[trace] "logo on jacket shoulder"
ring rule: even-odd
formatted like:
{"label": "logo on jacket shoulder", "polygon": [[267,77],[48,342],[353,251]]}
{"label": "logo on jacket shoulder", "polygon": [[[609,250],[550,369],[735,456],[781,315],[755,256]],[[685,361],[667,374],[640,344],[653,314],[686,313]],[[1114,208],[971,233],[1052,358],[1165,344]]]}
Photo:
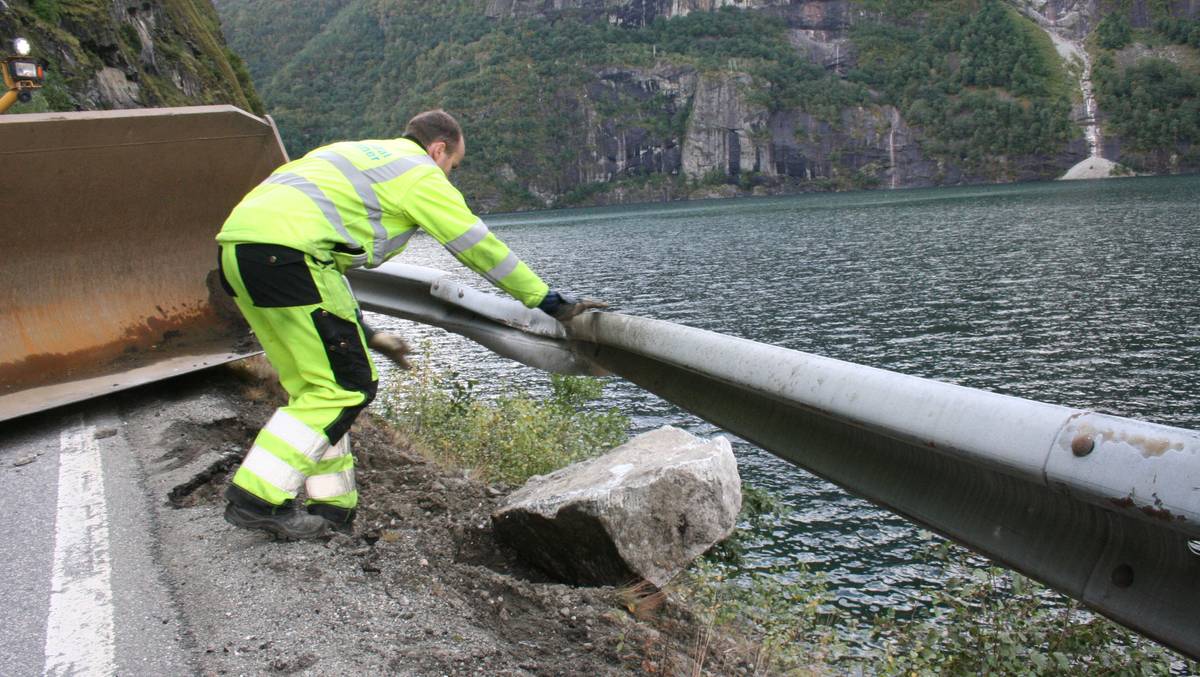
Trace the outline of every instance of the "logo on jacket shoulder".
{"label": "logo on jacket shoulder", "polygon": [[369,159],[376,160],[385,159],[394,155],[389,151],[381,146],[370,144],[359,143],[355,146],[359,151],[365,154]]}

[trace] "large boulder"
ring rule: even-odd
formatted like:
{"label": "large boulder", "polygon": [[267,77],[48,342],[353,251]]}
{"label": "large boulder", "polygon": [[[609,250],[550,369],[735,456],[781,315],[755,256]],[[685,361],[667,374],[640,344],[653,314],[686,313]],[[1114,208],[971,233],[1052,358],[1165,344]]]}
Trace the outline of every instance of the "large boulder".
{"label": "large boulder", "polygon": [[695,558],[732,533],[741,505],[741,483],[729,440],[720,436],[707,441],[676,428],[668,426],[640,435],[603,456],[569,466],[551,474],[532,478],[525,486],[513,493],[492,517],[497,536],[512,546],[528,561],[564,582],[597,585],[620,585],[643,579],[661,588]]}

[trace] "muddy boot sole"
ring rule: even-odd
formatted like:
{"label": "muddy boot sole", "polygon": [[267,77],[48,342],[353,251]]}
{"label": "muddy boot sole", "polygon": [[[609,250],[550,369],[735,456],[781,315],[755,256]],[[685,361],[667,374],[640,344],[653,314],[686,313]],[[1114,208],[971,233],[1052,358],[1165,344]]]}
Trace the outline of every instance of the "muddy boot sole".
{"label": "muddy boot sole", "polygon": [[303,513],[297,512],[272,515],[259,514],[231,503],[226,506],[224,514],[225,521],[232,525],[240,528],[264,531],[279,541],[317,540],[330,536],[330,526],[324,519]]}

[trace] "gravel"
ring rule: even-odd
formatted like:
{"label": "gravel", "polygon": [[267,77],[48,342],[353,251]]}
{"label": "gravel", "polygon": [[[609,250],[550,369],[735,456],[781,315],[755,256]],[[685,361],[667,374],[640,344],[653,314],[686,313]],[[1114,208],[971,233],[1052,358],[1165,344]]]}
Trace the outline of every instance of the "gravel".
{"label": "gravel", "polygon": [[[691,655],[697,627],[691,613],[674,602],[656,602],[653,618],[639,613],[632,589],[572,587],[558,584],[523,563],[492,536],[490,515],[509,490],[479,483],[462,471],[440,469],[409,449],[401,433],[364,415],[352,432],[362,502],[353,535],[337,535],[324,542],[275,543],[261,533],[237,529],[223,521],[221,492],[233,468],[280,400],[280,393],[232,367],[138,391],[121,406],[126,433],[146,475],[145,485],[152,494],[159,541],[157,551],[197,674],[212,675],[271,674],[516,675],[562,675],[693,674]],[[742,674],[749,670],[731,639],[723,652],[710,649],[703,674]],[[139,425],[139,421],[166,416],[168,426]]]}

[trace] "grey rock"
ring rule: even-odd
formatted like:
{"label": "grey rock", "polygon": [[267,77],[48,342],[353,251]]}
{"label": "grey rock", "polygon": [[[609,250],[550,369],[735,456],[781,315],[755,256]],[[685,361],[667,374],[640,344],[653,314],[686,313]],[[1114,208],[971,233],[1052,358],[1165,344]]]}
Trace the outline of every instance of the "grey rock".
{"label": "grey rock", "polygon": [[530,480],[491,515],[496,534],[530,562],[563,581],[579,584],[619,585],[641,578],[661,588],[695,558],[732,533],[741,505],[740,478],[729,441],[724,436],[706,440],[669,426],[636,437],[607,454]]}
{"label": "grey rock", "polygon": [[133,108],[140,107],[141,88],[139,84],[128,79],[127,74],[118,68],[110,67],[105,67],[95,74],[95,85],[101,100],[111,104],[113,108]]}

